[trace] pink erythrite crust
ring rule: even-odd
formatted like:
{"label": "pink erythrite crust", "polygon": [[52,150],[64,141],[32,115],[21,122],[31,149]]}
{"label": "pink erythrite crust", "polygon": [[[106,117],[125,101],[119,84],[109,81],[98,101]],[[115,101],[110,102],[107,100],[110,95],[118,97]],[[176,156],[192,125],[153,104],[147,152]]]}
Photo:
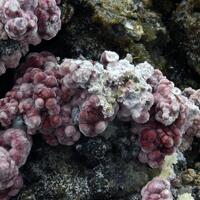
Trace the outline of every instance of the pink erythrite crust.
{"label": "pink erythrite crust", "polygon": [[[165,156],[173,153],[184,139],[185,149],[190,145],[189,140],[195,136],[200,136],[200,112],[197,99],[198,95],[193,91],[183,93],[158,70],[154,70],[152,66],[146,62],[135,65],[130,63],[131,58],[128,56],[124,59],[119,59],[119,55],[114,52],[106,51],[101,55],[101,62],[97,62],[81,58],[77,59],[64,59],[61,63],[51,54],[47,52],[38,53],[34,53],[28,56],[25,62],[22,66],[21,73],[14,86],[0,101],[0,125],[7,130],[2,132],[0,136],[0,146],[6,153],[6,159],[14,163],[17,169],[24,164],[29,153],[31,145],[30,137],[37,133],[41,134],[45,141],[51,145],[72,145],[79,140],[82,134],[88,137],[93,137],[103,133],[116,116],[122,121],[129,121],[133,124],[132,133],[139,135],[139,145],[141,149],[139,155],[139,160],[147,164],[152,167],[162,167]],[[169,188],[166,182],[157,178],[151,182],[143,190],[143,200],[170,200],[169,192]],[[8,198],[11,193],[17,192],[21,185],[15,187],[15,191],[13,184],[17,180],[20,184],[20,179],[8,179],[3,177],[4,182],[12,180],[12,184],[5,189],[0,189],[0,197],[4,198]],[[40,6],[45,8],[39,12],[44,17],[48,14],[55,4],[50,1],[44,1]],[[36,5],[33,1],[30,7],[32,8]],[[152,193],[147,190],[152,187]],[[4,175],[0,171],[0,176]],[[20,129],[26,130],[26,133]],[[19,177],[17,173],[15,177]]]}
{"label": "pink erythrite crust", "polygon": [[142,162],[147,163],[152,167],[157,167],[161,166],[164,159],[165,155],[169,155],[173,153],[180,144],[181,142],[181,134],[178,128],[174,127],[165,127],[161,124],[157,123],[152,123],[145,125],[148,127],[141,130],[140,137],[141,153],[140,151],[139,160]]}
{"label": "pink erythrite crust", "polygon": [[45,51],[44,51],[40,53],[32,53],[27,56],[25,61],[20,67],[20,71],[24,72],[23,73],[29,68],[44,68],[46,62],[47,63],[51,63],[49,62],[55,63],[57,62],[55,56],[49,52]]}
{"label": "pink erythrite crust", "polygon": [[162,79],[159,83],[159,84],[154,94],[154,97],[156,105],[155,111],[156,109],[156,114],[155,116],[156,120],[162,123],[166,126],[170,125],[178,118],[180,110],[181,104],[178,97],[177,96],[181,94],[181,91],[177,88],[175,88],[173,83],[166,79]]}
{"label": "pink erythrite crust", "polygon": [[28,52],[28,48],[29,44],[36,45],[40,43],[42,39],[49,40],[56,36],[56,35],[61,28],[61,10],[57,5],[60,1],[50,0],[0,0],[0,40],[4,40],[6,41],[10,39],[18,41],[20,46],[16,49],[13,46],[13,51],[0,57],[0,75],[6,72],[6,68],[14,68],[18,66],[21,57]]}
{"label": "pink erythrite crust", "polygon": [[16,165],[19,167],[20,167],[25,164],[26,161],[31,149],[31,140],[27,138],[26,133],[23,131],[19,129],[15,129],[11,128],[12,129],[8,129],[0,135],[0,146],[3,146],[9,153],[10,157],[14,160]]}
{"label": "pink erythrite crust", "polygon": [[0,199],[3,200],[7,200],[14,196],[18,193],[21,188],[23,184],[23,181],[21,176],[19,173],[18,167],[15,162],[10,156],[9,152],[5,149],[2,147],[0,147]]}
{"label": "pink erythrite crust", "polygon": [[148,81],[151,86],[152,86],[153,90],[154,97],[155,103],[155,119],[166,126],[170,125],[176,121],[176,120],[179,116],[181,108],[181,103],[180,99],[181,95],[181,91],[177,88],[175,87],[173,82],[170,81],[164,76],[162,74],[159,70],[155,70],[153,75],[152,75]]}
{"label": "pink erythrite crust", "polygon": [[36,9],[35,13],[38,19],[38,32],[41,38],[46,39],[44,40],[49,40],[54,37],[55,37],[58,31],[60,30],[61,26],[61,22],[60,18],[61,16],[61,12],[58,6],[57,5],[55,0],[38,0],[38,6]]}
{"label": "pink erythrite crust", "polygon": [[[22,115],[28,133],[33,135],[37,131],[41,133],[48,143],[54,145],[58,143],[67,144],[72,144],[80,138],[80,131],[87,136],[95,136],[103,132],[106,128],[109,122],[113,120],[117,114],[120,120],[130,121],[134,121],[138,124],[143,122],[148,131],[139,133],[142,138],[147,138],[146,145],[141,138],[141,144],[142,151],[149,154],[154,159],[172,153],[179,144],[182,136],[186,132],[196,123],[199,115],[199,109],[185,97],[180,92],[171,82],[164,77],[160,71],[154,70],[152,66],[147,63],[144,63],[134,66],[127,59],[120,60],[117,54],[106,50],[101,57],[101,63],[79,59],[66,59],[60,64],[58,64],[56,58],[48,52],[36,53],[30,55],[22,66],[22,71],[26,71],[24,75],[17,80],[16,84],[11,91],[7,93],[5,98],[0,100],[0,121],[2,126],[9,127],[18,115]],[[155,116],[155,126],[148,122],[151,110],[151,117]],[[159,136],[154,142],[151,135],[154,130],[154,135]],[[189,115],[193,116],[196,113],[195,117],[185,120]],[[146,148],[153,145],[153,149]],[[70,129],[73,134],[69,134]]]}
{"label": "pink erythrite crust", "polygon": [[0,20],[5,26],[5,30],[9,38],[21,41],[25,41],[29,44],[36,44],[40,43],[41,39],[45,39],[48,40],[54,37],[61,27],[61,19],[60,21],[61,11],[57,5],[55,0],[21,0],[23,1],[15,0],[2,0],[0,10]]}
{"label": "pink erythrite crust", "polygon": [[[127,59],[120,60],[117,54],[106,50],[101,57],[101,63],[91,61],[82,59],[64,59],[60,65],[54,56],[48,52],[36,53],[29,55],[26,61],[22,66],[22,72],[27,69],[23,76],[19,78],[11,91],[6,94],[6,97],[0,100],[0,121],[2,126],[6,127],[10,127],[18,115],[22,116],[23,121],[27,128],[27,133],[32,135],[38,132],[42,134],[47,143],[54,145],[60,144],[71,145],[80,138],[80,132],[87,136],[92,137],[102,133],[113,119],[117,115],[120,120],[124,121],[133,121],[137,124],[144,124],[143,131],[137,131],[140,137],[141,147],[140,160],[147,163],[153,167],[160,167],[165,155],[173,153],[179,144],[184,133],[191,133],[191,126],[197,133],[199,129],[199,123],[197,119],[200,114],[198,107],[191,101],[181,94],[180,90],[171,82],[164,77],[160,71],[154,70],[152,66],[146,62],[135,66],[130,63]],[[149,122],[150,116],[154,122]],[[190,120],[185,120],[189,117]]]}
{"label": "pink erythrite crust", "polygon": [[[127,107],[132,106],[137,104],[136,112],[131,114],[136,119],[135,115],[140,117],[143,112],[147,113],[151,106],[153,99],[143,98],[140,106],[140,101],[139,97],[140,93],[151,97],[150,88],[141,76],[129,82],[127,88],[126,76],[133,74],[136,78],[137,74],[134,70],[134,66],[125,60],[115,61],[113,59],[111,65],[108,61],[104,66],[100,63],[83,60],[79,60],[65,59],[61,65],[58,64],[51,54],[44,52],[43,53],[30,55],[23,66],[27,66],[26,72],[22,77],[17,80],[16,84],[11,91],[7,93],[6,97],[0,101],[1,106],[0,111],[0,121],[2,125],[6,127],[10,125],[17,115],[22,115],[29,134],[34,134],[36,130],[42,133],[49,143],[56,144],[56,137],[61,144],[72,144],[80,138],[78,127],[83,134],[87,136],[94,136],[101,133],[106,129],[108,122],[113,120],[117,112],[119,107],[117,102],[121,103],[129,101],[135,97],[134,91],[137,90],[137,101],[133,104],[127,104]],[[67,104],[70,105],[71,113],[67,115],[70,120],[65,123],[66,117],[63,110]],[[111,80],[113,71],[118,78],[115,80]],[[73,130],[73,135],[69,134],[69,130]],[[151,100],[151,103],[144,103]],[[74,117],[74,110],[77,111]],[[75,125],[74,118],[77,118]],[[28,68],[28,63],[30,63],[30,68]],[[149,88],[146,91],[145,87]],[[131,92],[129,96],[126,95]],[[43,64],[43,70],[41,66]]]}
{"label": "pink erythrite crust", "polygon": [[82,106],[82,108],[79,117],[79,128],[84,135],[89,136],[95,136],[104,131],[107,127],[108,123],[104,117],[102,111],[101,113],[101,108],[97,106],[99,100],[97,96],[92,96],[87,100],[86,101]]}
{"label": "pink erythrite crust", "polygon": [[155,177],[154,179],[147,183],[148,184],[144,187],[143,188],[141,192],[142,198],[142,200],[173,200],[173,197],[170,190],[170,183],[166,180],[164,180],[159,177]]}
{"label": "pink erythrite crust", "polygon": [[185,88],[183,92],[188,98],[189,96],[189,99],[193,101],[195,104],[196,105],[199,107],[200,107],[200,89],[196,90],[195,90],[191,88],[186,88],[186,90]]}
{"label": "pink erythrite crust", "polygon": [[11,128],[1,132],[0,135],[0,199],[3,200],[7,200],[16,195],[19,191],[23,185],[23,181],[21,176],[19,173],[19,167],[20,167],[25,164],[26,161],[31,149],[31,139],[26,137],[28,136],[26,134],[23,130]]}
{"label": "pink erythrite crust", "polygon": [[190,88],[185,89],[182,93],[178,88],[175,87],[173,83],[166,78],[159,70],[154,70],[153,75],[148,79],[148,83],[152,86],[153,90],[154,97],[155,103],[155,111],[152,113],[155,113],[155,119],[166,126],[171,125],[175,126],[180,132],[182,136],[182,140],[183,140],[181,148],[183,150],[188,149],[192,141],[194,136],[200,137],[200,112],[198,107],[199,105],[199,90],[196,91]]}

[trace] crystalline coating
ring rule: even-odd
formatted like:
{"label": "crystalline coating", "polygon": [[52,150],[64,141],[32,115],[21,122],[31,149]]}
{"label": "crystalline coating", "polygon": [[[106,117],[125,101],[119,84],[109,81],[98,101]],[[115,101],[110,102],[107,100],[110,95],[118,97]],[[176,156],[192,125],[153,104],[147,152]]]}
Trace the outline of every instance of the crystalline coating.
{"label": "crystalline coating", "polygon": [[61,22],[60,18],[61,14],[59,7],[57,5],[55,0],[32,0],[34,1],[26,0],[21,1],[17,0],[2,0],[0,10],[0,19],[1,23],[5,24],[5,30],[9,38],[16,40],[25,41],[29,44],[36,44],[40,43],[41,39],[45,39],[48,40],[55,36],[61,27]]}
{"label": "crystalline coating", "polygon": [[87,136],[95,136],[104,131],[107,127],[108,123],[104,118],[102,111],[101,113],[101,108],[96,106],[97,105],[99,100],[98,97],[94,96],[91,96],[82,106],[81,113],[80,111],[79,118],[79,128],[82,133]]}
{"label": "crystalline coating", "polygon": [[159,177],[155,177],[154,179],[147,183],[148,184],[144,187],[143,188],[141,192],[142,198],[142,200],[173,200],[173,197],[170,190],[170,183],[166,180],[164,180]]}
{"label": "crystalline coating", "polygon": [[[124,106],[132,111],[129,114],[132,119],[140,123],[147,121],[149,117],[149,111],[153,103],[153,97],[151,93],[151,87],[145,82],[144,73],[139,71],[139,67],[135,68],[128,60],[124,60],[112,59],[104,65],[99,63],[85,60],[79,60],[66,59],[59,65],[54,57],[46,52],[39,54],[36,53],[28,56],[27,61],[23,64],[22,68],[28,68],[23,76],[17,80],[16,84],[11,91],[7,93],[6,97],[0,101],[1,106],[0,111],[0,121],[3,127],[10,126],[12,122],[19,114],[23,115],[23,119],[29,134],[33,134],[37,131],[41,132],[49,143],[56,144],[56,137],[61,144],[71,144],[79,139],[80,135],[79,130],[73,125],[77,125],[82,133],[87,136],[95,136],[101,133],[106,129],[108,122],[113,120],[120,108]],[[68,103],[71,112],[77,111],[76,116],[68,114],[69,122],[65,122],[66,117],[63,110]],[[105,52],[102,56],[111,57],[117,53]],[[146,63],[144,65],[152,71],[153,67]],[[74,117],[78,117],[77,124],[74,124]],[[73,135],[68,134],[69,130],[73,130]]]}
{"label": "crystalline coating", "polygon": [[148,163],[151,167],[156,168],[154,167],[159,167],[162,165],[165,155],[171,155],[181,143],[181,134],[179,129],[175,127],[165,127],[161,124],[157,123],[150,123],[145,125],[148,127],[142,129],[140,133],[140,139],[141,151],[139,156],[139,160],[144,163]]}
{"label": "crystalline coating", "polygon": [[20,175],[19,174],[18,168],[14,161],[10,156],[7,150],[2,147],[0,147],[0,199],[6,200],[13,196],[14,196],[18,193],[21,188],[23,184],[23,181]]}
{"label": "crystalline coating", "polygon": [[[57,59],[51,54],[47,52],[35,53],[28,56],[25,62],[22,66],[21,73],[14,86],[0,101],[0,124],[7,131],[3,131],[0,135],[0,155],[2,155],[0,165],[0,177],[3,182],[0,186],[0,199],[7,199],[17,193],[22,184],[21,177],[18,173],[18,168],[24,164],[30,151],[31,145],[31,136],[37,133],[41,134],[47,143],[51,145],[72,145],[80,139],[81,133],[88,137],[93,137],[103,133],[109,124],[117,117],[122,121],[130,121],[133,125],[132,133],[138,135],[140,148],[139,159],[141,162],[146,163],[153,168],[162,167],[163,162],[166,155],[171,155],[178,147],[183,139],[186,150],[194,136],[200,137],[200,113],[198,101],[199,97],[198,91],[190,90],[184,91],[183,93],[158,70],[154,70],[152,66],[146,62],[139,64],[135,66],[130,63],[131,58],[129,55],[124,59],[119,59],[119,55],[114,52],[106,51],[101,55],[101,62],[97,62],[83,59],[65,59],[59,64]],[[142,200],[172,200],[169,183],[156,177],[142,189]],[[46,1],[40,6],[45,8],[43,12],[49,12],[51,2]],[[11,16],[16,14],[17,4],[7,14]],[[24,5],[24,9],[30,9],[38,5],[36,0],[28,8]]]}
{"label": "crystalline coating", "polygon": [[38,32],[41,38],[46,40],[50,40],[51,38],[55,37],[58,31],[60,30],[61,26],[61,22],[60,18],[61,16],[61,12],[58,6],[57,5],[55,0],[38,0],[38,7],[36,8],[35,15],[37,16],[38,20]]}
{"label": "crystalline coating", "polygon": [[[188,149],[190,146],[194,137],[200,137],[200,111],[198,107],[198,89],[196,93],[193,89],[187,89],[182,93],[179,89],[175,87],[173,83],[166,78],[159,70],[154,70],[154,73],[146,80],[152,87],[152,93],[154,97],[154,104],[151,109],[151,117],[149,121],[142,126],[135,123],[133,125],[133,134],[138,134],[140,137],[140,141],[141,151],[139,155],[139,160],[144,163],[148,163],[152,168],[162,167],[162,164],[166,155],[172,154],[181,143],[181,149],[184,150]],[[125,120],[129,119],[127,114],[130,110],[124,109],[124,116]]]}
{"label": "crystalline coating", "polygon": [[19,167],[20,167],[25,164],[26,161],[31,149],[31,140],[27,138],[26,134],[23,130],[11,128],[1,132],[0,135],[0,199],[3,200],[7,200],[16,195],[22,187],[23,185],[23,180],[20,174],[19,173]]}
{"label": "crystalline coating", "polygon": [[[145,126],[151,131],[152,125],[148,123],[150,115],[155,116],[155,120],[162,124],[155,122],[156,126],[155,131],[157,137],[159,134],[159,140],[156,140],[157,147],[150,151],[156,151],[156,154],[151,155],[152,158],[162,156],[173,152],[180,142],[182,135],[190,130],[197,121],[199,110],[193,103],[183,96],[178,88],[175,88],[173,83],[166,79],[159,70],[154,70],[152,66],[146,62],[133,66],[127,59],[120,60],[118,55],[114,52],[106,51],[101,55],[101,63],[80,59],[66,59],[59,65],[55,57],[51,54],[47,52],[35,53],[28,56],[26,61],[22,66],[22,71],[26,71],[24,75],[17,80],[16,84],[11,91],[7,93],[5,98],[0,100],[0,121],[3,127],[9,127],[18,115],[22,115],[29,134],[35,134],[38,130],[50,144],[54,145],[58,143],[67,144],[71,144],[79,139],[80,135],[79,130],[86,136],[95,136],[103,132],[106,128],[109,122],[113,120],[117,114],[119,120],[128,121],[132,120],[138,123],[147,123]],[[141,146],[144,154],[146,146],[143,143]],[[68,134],[70,129],[73,133],[72,135]],[[141,139],[145,133],[141,131]],[[185,119],[190,115],[190,120]],[[65,109],[70,110],[65,113]],[[197,131],[200,127],[196,126]],[[169,147],[172,142],[172,148]]]}
{"label": "crystalline coating", "polygon": [[6,41],[10,39],[14,40],[19,42],[20,47],[17,48],[13,47],[13,50],[7,54],[2,54],[0,58],[0,75],[4,73],[7,68],[15,68],[17,67],[22,56],[28,52],[28,48],[29,44],[36,45],[40,43],[42,39],[49,40],[55,36],[61,28],[61,13],[60,9],[57,5],[58,2],[54,0],[1,0],[0,5],[0,41]]}
{"label": "crystalline coating", "polygon": [[186,88],[183,92],[188,98],[189,96],[189,99],[193,101],[195,104],[196,105],[199,107],[200,107],[200,89],[196,90],[195,90],[191,88]]}
{"label": "crystalline coating", "polygon": [[2,146],[8,150],[10,157],[14,160],[16,165],[19,167],[20,167],[25,164],[26,161],[31,149],[31,142],[28,138],[27,140],[26,134],[25,132],[19,129],[7,129],[4,133],[0,135],[0,146]]}
{"label": "crystalline coating", "polygon": [[170,125],[178,118],[180,111],[181,104],[179,100],[179,96],[181,95],[181,91],[177,88],[173,86],[175,85],[165,77],[160,74],[160,80],[157,80],[157,86],[154,86],[153,80],[151,80],[155,75],[156,77],[158,72],[155,72],[149,81],[152,86],[154,90],[154,97],[156,106],[155,111],[156,109],[156,114],[155,116],[156,120],[165,125],[166,126]]}

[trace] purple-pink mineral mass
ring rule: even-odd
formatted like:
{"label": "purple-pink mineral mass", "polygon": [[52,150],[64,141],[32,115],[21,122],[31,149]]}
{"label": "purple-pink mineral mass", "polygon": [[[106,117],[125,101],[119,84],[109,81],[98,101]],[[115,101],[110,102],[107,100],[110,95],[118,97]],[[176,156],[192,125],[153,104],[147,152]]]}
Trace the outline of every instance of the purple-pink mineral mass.
{"label": "purple-pink mineral mass", "polygon": [[23,181],[21,176],[19,173],[18,167],[15,162],[10,156],[8,151],[2,147],[0,147],[0,199],[3,200],[7,200],[11,197],[14,196],[18,193],[21,188],[23,184]]}
{"label": "purple-pink mineral mass", "polygon": [[23,185],[23,181],[21,176],[19,172],[19,168],[23,165],[24,165],[31,149],[31,139],[27,137],[25,132],[23,130],[17,129],[8,129],[8,130],[0,132],[0,200],[7,200],[11,198],[9,197],[15,196],[19,191]]}
{"label": "purple-pink mineral mass", "polygon": [[0,75],[6,72],[6,68],[15,68],[19,63],[21,56],[27,53],[29,44],[36,45],[40,43],[42,39],[49,40],[56,36],[61,27],[61,12],[55,0],[0,0],[0,41],[2,41],[10,39],[15,40],[19,42],[20,48],[7,56],[3,54],[0,59]]}
{"label": "purple-pink mineral mass", "polygon": [[147,183],[148,184],[144,187],[143,188],[141,192],[142,198],[142,200],[173,200],[173,198],[170,189],[170,183],[166,180],[164,180],[159,177],[155,177],[154,179]]}
{"label": "purple-pink mineral mass", "polygon": [[[31,145],[31,136],[35,134],[41,134],[45,141],[51,145],[72,145],[78,141],[82,136],[93,137],[102,134],[112,122],[115,118],[122,121],[131,122],[132,126],[131,132],[139,138],[140,152],[138,156],[140,161],[154,168],[162,167],[163,162],[166,155],[170,155],[175,152],[183,140],[188,142],[187,138],[200,137],[200,114],[198,97],[199,91],[188,89],[183,92],[174,86],[159,70],[155,70],[151,65],[146,62],[135,65],[131,64],[131,59],[129,54],[125,59],[120,59],[117,53],[109,51],[105,51],[101,57],[100,62],[89,60],[83,58],[75,59],[64,59],[61,63],[50,53],[46,52],[30,54],[21,66],[21,73],[14,86],[0,101],[0,124],[4,130],[0,134],[0,151],[1,155],[0,170],[0,197],[7,199],[17,193],[22,184],[18,170],[25,162],[30,151]],[[156,178],[146,185],[142,191],[143,200],[172,200],[170,191],[169,182]],[[22,6],[23,9],[30,9],[37,5],[39,9],[45,7],[40,12],[48,13],[49,9],[53,9],[56,4],[45,0],[43,4],[34,4],[34,0],[30,7]],[[50,34],[42,32],[45,39]],[[27,32],[24,36],[31,33]]]}

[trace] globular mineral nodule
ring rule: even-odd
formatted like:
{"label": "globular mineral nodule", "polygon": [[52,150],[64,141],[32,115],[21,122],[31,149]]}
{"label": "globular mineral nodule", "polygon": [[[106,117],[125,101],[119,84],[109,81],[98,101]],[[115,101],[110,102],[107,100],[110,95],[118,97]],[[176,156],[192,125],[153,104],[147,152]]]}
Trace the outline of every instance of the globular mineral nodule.
{"label": "globular mineral nodule", "polygon": [[[174,176],[172,172],[174,161],[165,164],[167,156],[173,155],[180,148],[183,152],[189,148],[194,138],[200,137],[200,111],[198,101],[198,91],[189,88],[182,91],[164,76],[160,70],[154,69],[152,65],[146,62],[135,65],[132,64],[132,58],[130,53],[122,60],[117,53],[110,51],[104,51],[101,56],[100,62],[89,60],[84,58],[72,59],[67,58],[61,61],[52,54],[48,52],[34,53],[30,54],[21,66],[22,74],[16,81],[15,85],[0,101],[0,121],[2,128],[0,140],[2,157],[1,167],[2,181],[0,195],[5,199],[15,196],[22,186],[21,174],[19,170],[25,163],[30,152],[32,141],[35,134],[39,134],[49,146],[65,145],[67,146],[76,145],[77,159],[83,157],[87,173],[78,178],[84,182],[82,190],[84,195],[88,187],[87,199],[113,198],[124,197],[130,193],[137,192],[149,179],[148,168],[140,171],[142,163],[159,170],[153,174],[157,176],[144,187],[141,193],[143,200],[147,199],[151,196],[159,196],[167,200],[172,200],[170,180]],[[37,182],[31,186],[32,195],[40,195],[35,198],[46,198],[53,199],[63,195],[68,198],[69,176],[68,171],[64,179],[60,179],[61,173],[52,180],[52,175],[48,174],[39,180],[39,187]],[[158,173],[163,171],[166,165],[169,170],[169,177],[163,177]],[[104,139],[87,141],[87,137],[93,138],[101,135]],[[15,163],[15,172],[6,162]],[[109,126],[118,122],[118,127],[109,129]],[[126,125],[126,129],[119,129],[119,123]],[[72,178],[69,184],[74,183],[76,188],[77,181]],[[47,191],[40,189],[48,183]],[[54,174],[55,170],[47,169]],[[117,153],[113,158],[113,152]],[[73,195],[77,196],[77,190]],[[42,192],[37,193],[38,189]],[[3,174],[11,174],[11,176]]]}
{"label": "globular mineral nodule", "polygon": [[21,45],[17,48],[13,48],[9,53],[5,53],[8,48],[7,46],[0,56],[0,75],[4,74],[7,68],[15,68],[17,67],[22,56],[26,54],[28,50],[30,44],[35,45],[39,44],[42,39],[49,40],[56,36],[56,35],[61,28],[61,11],[57,4],[60,1],[52,0],[32,0],[34,1],[25,0],[21,1],[17,0],[2,0],[0,3],[0,48],[6,41],[8,44],[11,39],[14,47],[17,42]]}

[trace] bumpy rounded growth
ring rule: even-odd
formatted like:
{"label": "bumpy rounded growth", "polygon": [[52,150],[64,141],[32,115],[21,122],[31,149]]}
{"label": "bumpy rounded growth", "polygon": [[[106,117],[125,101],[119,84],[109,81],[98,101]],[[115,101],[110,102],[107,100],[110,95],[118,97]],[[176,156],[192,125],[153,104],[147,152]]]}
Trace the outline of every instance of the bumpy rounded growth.
{"label": "bumpy rounded growth", "polygon": [[142,152],[141,150],[139,157],[139,158],[141,162],[147,163],[152,167],[158,167],[162,165],[165,155],[171,155],[181,143],[181,134],[178,128],[174,127],[165,127],[162,125],[158,123],[149,123],[146,128],[142,129],[141,133],[140,134],[140,143]]}
{"label": "bumpy rounded growth", "polygon": [[[21,67],[21,77],[17,79],[16,83],[12,89],[0,101],[0,123],[3,128],[8,129],[0,134],[0,167],[0,197],[7,199],[18,192],[22,182],[18,173],[18,168],[24,164],[30,151],[31,145],[30,137],[39,132],[49,145],[72,145],[79,140],[82,134],[88,137],[93,137],[103,133],[107,127],[116,117],[122,121],[130,121],[133,126],[132,132],[139,137],[139,146],[141,150],[139,154],[139,160],[144,163],[148,164],[152,167],[162,167],[165,156],[173,153],[180,144],[182,140],[188,141],[187,139],[196,136],[200,136],[200,126],[199,91],[188,90],[183,93],[158,70],[154,70],[152,66],[146,62],[135,65],[131,64],[131,59],[130,55],[123,59],[119,59],[119,55],[114,52],[106,51],[101,56],[100,62],[82,59],[64,59],[60,65],[57,59],[51,54],[47,52],[35,53],[28,56],[26,61]],[[157,177],[145,186],[142,191],[142,200],[172,200],[169,183]],[[49,9],[50,1],[44,1],[48,4],[41,4],[46,7],[45,12]]]}
{"label": "bumpy rounded growth", "polygon": [[29,44],[36,45],[40,43],[42,39],[49,40],[56,36],[56,35],[61,28],[61,12],[55,0],[0,0],[0,40],[14,40],[18,41],[19,47],[15,49],[7,54],[0,57],[0,75],[6,72],[6,68],[15,68],[18,64],[21,56],[28,52],[28,48]]}
{"label": "bumpy rounded growth", "polygon": [[148,182],[146,186],[144,187],[143,188],[141,192],[142,198],[142,200],[173,200],[173,199],[172,195],[170,191],[170,183],[166,180],[161,179],[160,177],[157,177],[152,180],[153,181]]}
{"label": "bumpy rounded growth", "polygon": [[2,147],[0,147],[0,199],[5,200],[9,199],[11,197],[16,195],[22,187],[23,183],[21,176],[19,174],[18,168],[15,162],[10,156],[7,150]]}
{"label": "bumpy rounded growth", "polygon": [[29,44],[37,44],[43,39],[49,40],[54,37],[61,27],[61,19],[60,21],[61,11],[57,5],[55,0],[32,0],[34,1],[26,0],[21,1],[17,0],[1,0],[0,15],[0,22],[5,25],[5,30],[9,38],[16,40],[27,42]]}
{"label": "bumpy rounded growth", "polygon": [[[34,134],[38,130],[49,144],[54,145],[58,143],[71,145],[80,138],[80,134],[79,129],[85,136],[95,136],[101,133],[106,129],[108,122],[114,119],[118,111],[123,115],[123,107],[130,109],[129,118],[139,123],[143,123],[149,119],[149,111],[153,103],[153,96],[151,93],[151,86],[146,83],[146,78],[153,73],[153,67],[147,63],[143,63],[143,67],[131,65],[127,59],[119,60],[117,53],[106,51],[102,54],[101,63],[78,59],[79,60],[66,59],[59,65],[54,57],[50,54],[46,52],[39,54],[36,53],[29,56],[25,64],[22,65],[22,69],[29,67],[23,76],[17,80],[16,84],[11,91],[7,93],[5,98],[0,100],[0,121],[3,127],[7,127],[11,125],[18,115],[22,115],[29,134]],[[147,68],[144,73],[141,70]]]}
{"label": "bumpy rounded growth", "polygon": [[31,149],[31,139],[28,139],[25,132],[19,129],[10,128],[12,129],[8,129],[0,135],[0,146],[4,147],[8,151],[10,156],[18,167],[20,167],[25,164],[26,161]]}

